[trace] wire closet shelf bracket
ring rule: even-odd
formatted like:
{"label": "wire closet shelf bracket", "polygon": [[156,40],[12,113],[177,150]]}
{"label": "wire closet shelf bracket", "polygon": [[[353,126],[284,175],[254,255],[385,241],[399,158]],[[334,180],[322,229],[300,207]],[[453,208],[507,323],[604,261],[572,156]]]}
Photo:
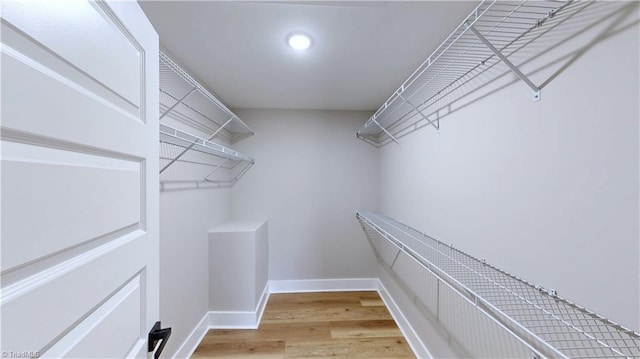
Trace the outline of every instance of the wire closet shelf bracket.
{"label": "wire closet shelf bracket", "polygon": [[624,327],[561,297],[553,290],[536,286],[453,247],[432,238],[406,225],[379,214],[368,212],[357,212],[356,216],[375,252],[380,242],[389,242],[398,252],[395,260],[401,251],[414,261],[427,273],[432,275],[473,304],[483,313],[499,323],[513,336],[533,352],[533,358],[640,358],[640,334]]}
{"label": "wire closet shelf bracket", "polygon": [[439,131],[440,125],[440,111],[431,111],[433,106],[449,94],[462,88],[465,83],[477,75],[499,63],[503,63],[532,90],[534,102],[540,100],[540,88],[535,84],[509,59],[510,55],[527,45],[526,35],[536,29],[541,28],[561,12],[571,12],[578,9],[581,2],[565,1],[522,1],[512,2],[483,0],[378,109],[356,133],[358,138],[377,147],[393,142],[399,143],[397,137],[419,126],[432,126]]}
{"label": "wire closet shelf bracket", "polygon": [[[159,52],[160,66],[160,133],[161,155],[160,174],[167,173],[169,168],[180,165],[191,166],[175,170],[179,172],[188,172],[195,176],[197,182],[208,182],[223,186],[232,186],[254,163],[254,159],[217,142],[233,143],[254,134],[250,127],[163,52]],[[191,182],[194,180],[173,180],[173,182]],[[224,170],[231,171],[230,175],[221,175]],[[189,132],[183,130],[182,127],[190,128]],[[191,133],[191,130],[196,131],[198,135]]]}

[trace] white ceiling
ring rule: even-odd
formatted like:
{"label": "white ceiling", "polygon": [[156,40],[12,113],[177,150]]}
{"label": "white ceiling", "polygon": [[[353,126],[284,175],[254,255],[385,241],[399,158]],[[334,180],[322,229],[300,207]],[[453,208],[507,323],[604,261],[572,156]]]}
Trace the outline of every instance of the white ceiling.
{"label": "white ceiling", "polygon": [[[475,6],[477,1],[370,2],[352,1],[264,1],[142,1],[140,4],[159,34],[161,43],[194,75],[199,78],[224,102],[232,108],[376,110]],[[305,52],[298,52],[285,45],[285,36],[292,31],[304,31],[314,38],[314,45]]]}

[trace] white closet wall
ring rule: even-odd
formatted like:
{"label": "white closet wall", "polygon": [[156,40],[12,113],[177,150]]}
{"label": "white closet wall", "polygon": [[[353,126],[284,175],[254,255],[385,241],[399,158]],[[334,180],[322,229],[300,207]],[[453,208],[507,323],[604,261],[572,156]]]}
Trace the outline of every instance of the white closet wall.
{"label": "white closet wall", "polygon": [[[619,3],[616,11],[598,2],[554,34],[554,38],[536,48],[543,51],[523,68],[537,84],[544,84],[541,102],[532,102],[529,89],[509,74],[469,97],[453,103],[454,112],[441,118],[439,134],[432,128],[424,128],[401,138],[401,147],[391,143],[380,150],[380,211],[385,214],[532,282],[557,290],[560,295],[631,328],[640,328],[639,216],[639,39],[637,4]],[[485,94],[477,101],[469,101],[479,93]],[[386,284],[392,279],[381,274]],[[406,301],[408,313],[412,303]],[[607,12],[612,14],[599,22]]]}
{"label": "white closet wall", "polygon": [[[161,186],[160,197],[160,313],[164,325],[173,327],[172,338],[168,341],[163,355],[172,358],[209,310],[209,284],[208,231],[229,220],[230,198],[230,187],[215,188],[214,184],[202,182],[199,187],[193,182],[175,186]],[[182,125],[182,129],[187,130],[199,136],[208,137],[209,134],[195,130],[169,119],[162,119],[161,124]],[[190,171],[194,166],[183,165],[176,170],[170,167],[169,171]],[[182,67],[188,69],[179,63],[179,58],[163,48],[162,50]]]}
{"label": "white closet wall", "polygon": [[189,189],[166,191],[160,192],[160,258],[161,268],[160,291],[160,310],[163,323],[173,328],[172,339],[168,341],[165,351],[167,357],[171,357],[209,310],[209,282],[208,231],[229,220],[229,188],[211,188],[207,189]]}
{"label": "white closet wall", "polygon": [[241,220],[269,220],[269,274],[271,280],[289,280],[333,278],[376,278],[376,260],[355,218],[355,211],[361,208],[376,208],[378,191],[378,151],[373,147],[356,139],[353,133],[372,113],[367,111],[255,110],[238,110],[237,113],[257,134],[234,145],[240,151],[253,154],[257,163],[231,190],[231,218]]}

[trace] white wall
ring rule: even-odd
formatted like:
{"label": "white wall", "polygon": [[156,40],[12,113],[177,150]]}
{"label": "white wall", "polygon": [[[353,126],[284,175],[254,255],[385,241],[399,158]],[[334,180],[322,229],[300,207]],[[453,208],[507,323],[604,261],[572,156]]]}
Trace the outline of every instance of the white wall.
{"label": "white wall", "polygon": [[160,316],[164,327],[172,327],[172,335],[162,356],[171,357],[203,317],[209,310],[209,284],[208,231],[229,219],[229,188],[212,189],[189,189],[165,191],[160,193]]}
{"label": "white wall", "polygon": [[[392,143],[382,148],[380,154],[380,211],[532,282],[557,290],[560,295],[634,329],[640,328],[639,262],[639,40],[637,3],[630,14],[622,12],[604,16],[620,5],[597,3],[597,7],[576,16],[572,26],[557,30],[545,43],[550,46],[565,38],[574,38],[524,66],[527,73],[540,68],[533,76],[534,83],[549,82],[542,91],[542,101],[533,103],[528,89],[520,80],[442,118],[440,132],[425,127],[402,138],[400,147]],[[504,80],[513,81],[509,74]]]}
{"label": "white wall", "polygon": [[237,220],[268,220],[270,279],[278,280],[376,277],[375,258],[355,217],[356,209],[376,208],[378,180],[376,149],[356,139],[354,134],[371,113],[351,111],[239,110],[235,112],[252,127],[256,134],[235,145],[237,149],[254,156],[257,164],[232,188],[231,203],[231,217]]}
{"label": "white wall", "polygon": [[[160,314],[163,327],[172,327],[172,334],[163,353],[163,357],[172,357],[209,310],[209,258],[208,231],[229,220],[230,202],[230,188],[215,188],[210,184],[201,182],[196,184],[195,179],[200,180],[210,171],[212,167],[197,164],[197,162],[210,163],[216,159],[211,156],[191,151],[181,159],[194,162],[176,162],[160,175]],[[198,130],[167,116],[160,122],[195,135],[208,138],[210,134]],[[160,144],[160,156],[171,158],[182,152],[182,148]],[[165,48],[160,48],[187,71],[178,58]],[[174,182],[188,179],[192,182]],[[167,163],[166,159],[161,164]]]}

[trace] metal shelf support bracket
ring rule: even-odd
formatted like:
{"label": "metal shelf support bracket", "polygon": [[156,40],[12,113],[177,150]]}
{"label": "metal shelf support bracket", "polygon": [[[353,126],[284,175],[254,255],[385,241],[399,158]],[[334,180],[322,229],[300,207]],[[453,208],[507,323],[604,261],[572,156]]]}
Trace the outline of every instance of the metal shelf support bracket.
{"label": "metal shelf support bracket", "polygon": [[426,115],[412,103],[400,93],[398,94],[402,99],[402,100],[415,110],[416,112],[420,114],[421,117],[437,130],[439,130],[439,117],[438,117],[434,120],[430,120],[427,115]]}
{"label": "metal shelf support bracket", "polygon": [[[162,173],[169,167],[174,163],[177,161],[194,147],[197,143],[195,140],[190,146],[185,148],[179,155],[174,158],[160,170],[160,173]],[[224,126],[229,123],[232,119],[231,119],[226,123],[222,127],[207,139],[204,141],[211,141]]]}
{"label": "metal shelf support bracket", "polygon": [[208,140],[210,141],[211,140],[216,137],[218,133],[224,129],[228,124],[234,120],[234,118],[233,117],[228,120],[212,134]]}
{"label": "metal shelf support bracket", "polygon": [[205,181],[209,180],[209,177],[213,174],[227,162],[227,159],[225,159],[219,163],[211,172],[209,172],[205,178]]}
{"label": "metal shelf support bracket", "polygon": [[198,88],[194,87],[188,92],[174,104],[165,111],[159,118],[159,120],[161,120],[176,107],[181,103]]}
{"label": "metal shelf support bracket", "polygon": [[541,98],[541,92],[540,88],[533,83],[525,74],[521,72],[517,66],[516,66],[494,46],[476,29],[472,25],[466,24],[467,28],[486,46],[522,80],[534,91],[533,100],[538,102]]}
{"label": "metal shelf support bracket", "polygon": [[388,135],[395,143],[399,145],[399,143],[397,139],[384,127],[374,119],[371,120]]}

